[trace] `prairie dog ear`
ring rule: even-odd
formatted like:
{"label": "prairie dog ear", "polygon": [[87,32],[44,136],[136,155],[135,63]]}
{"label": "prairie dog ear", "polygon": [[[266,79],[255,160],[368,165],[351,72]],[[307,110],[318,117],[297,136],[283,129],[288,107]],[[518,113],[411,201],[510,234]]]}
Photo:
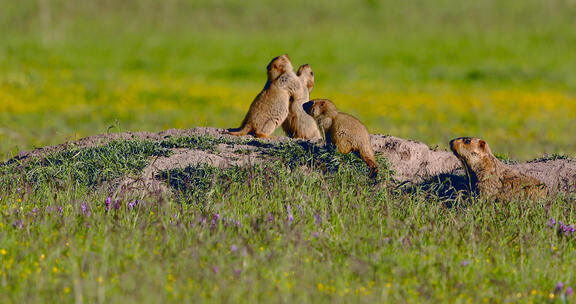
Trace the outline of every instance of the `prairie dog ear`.
{"label": "prairie dog ear", "polygon": [[308,64],[305,64],[301,65],[298,69],[296,74],[297,76],[301,76],[304,72],[304,70],[308,68],[309,66]]}
{"label": "prairie dog ear", "polygon": [[479,143],[479,147],[480,147],[482,151],[486,151],[486,142],[484,140],[480,139]]}

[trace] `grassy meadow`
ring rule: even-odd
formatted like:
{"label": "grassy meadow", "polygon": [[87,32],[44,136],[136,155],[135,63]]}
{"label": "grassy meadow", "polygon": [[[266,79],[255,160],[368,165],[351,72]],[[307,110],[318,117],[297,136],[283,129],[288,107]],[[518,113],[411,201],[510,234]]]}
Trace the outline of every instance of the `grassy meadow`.
{"label": "grassy meadow", "polygon": [[[339,108],[360,118],[371,132],[413,139],[445,149],[451,137],[483,136],[496,154],[523,161],[547,155],[576,156],[576,2],[570,0],[390,1],[330,1],[144,0],[114,1],[26,0],[0,2],[0,161],[8,160],[22,151],[106,132],[149,131],[200,126],[236,127],[265,81],[265,68],[272,57],[288,52],[295,66],[309,62],[317,78],[312,98],[331,98]],[[576,287],[576,247],[573,234],[560,227],[576,223],[576,200],[573,194],[555,196],[539,202],[514,202],[504,206],[476,199],[451,205],[421,190],[410,194],[388,187],[386,171],[376,184],[363,177],[365,168],[353,158],[344,156],[340,170],[309,173],[287,164],[295,158],[308,156],[287,151],[279,162],[248,169],[189,168],[169,174],[183,179],[172,195],[143,195],[115,191],[114,182],[123,176],[136,174],[146,165],[147,157],[167,155],[166,147],[158,143],[130,141],[112,143],[100,149],[71,150],[23,165],[14,162],[0,166],[0,302],[152,303],[165,302],[304,302],[429,303],[574,302],[570,286]]]}

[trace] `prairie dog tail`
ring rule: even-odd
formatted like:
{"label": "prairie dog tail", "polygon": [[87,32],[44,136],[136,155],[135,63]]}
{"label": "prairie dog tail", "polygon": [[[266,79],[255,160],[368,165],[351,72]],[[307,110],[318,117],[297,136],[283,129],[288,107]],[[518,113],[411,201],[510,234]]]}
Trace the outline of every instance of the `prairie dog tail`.
{"label": "prairie dog tail", "polygon": [[242,127],[241,128],[236,130],[237,131],[227,131],[227,135],[228,134],[236,136],[243,136],[248,134],[252,130],[251,125],[250,127],[248,123],[243,123]]}
{"label": "prairie dog tail", "polygon": [[375,155],[371,147],[367,146],[368,147],[361,147],[359,153],[361,157],[366,163],[370,169],[370,173],[369,174],[370,178],[376,178],[379,172],[378,165],[376,160]]}

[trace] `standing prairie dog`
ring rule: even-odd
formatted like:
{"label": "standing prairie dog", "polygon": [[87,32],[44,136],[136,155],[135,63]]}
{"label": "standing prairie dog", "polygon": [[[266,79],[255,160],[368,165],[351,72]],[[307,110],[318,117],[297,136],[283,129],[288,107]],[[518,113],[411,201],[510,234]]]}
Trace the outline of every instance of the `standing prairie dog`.
{"label": "standing prairie dog", "polygon": [[460,160],[464,166],[472,186],[481,196],[502,201],[508,201],[518,198],[536,199],[547,195],[547,189],[541,181],[531,176],[526,175],[499,161],[493,154],[487,143],[480,138],[460,137],[450,141],[450,147],[453,152]]}
{"label": "standing prairie dog", "polygon": [[317,125],[314,119],[304,111],[302,105],[310,99],[310,93],[314,86],[314,74],[311,68],[308,64],[301,65],[296,73],[301,83],[300,88],[294,92],[290,102],[289,113],[286,119],[282,124],[282,128],[289,137],[307,139],[321,139],[321,135]]}
{"label": "standing prairie dog", "polygon": [[263,138],[269,137],[274,131],[286,118],[289,112],[289,104],[290,96],[299,89],[301,85],[300,80],[293,71],[293,67],[288,56],[284,54],[273,59],[267,67],[267,71],[268,79],[262,91],[256,97],[252,103],[243,121],[240,129],[236,131],[230,131],[229,134],[239,136],[246,135],[252,131],[256,137]]}
{"label": "standing prairie dog", "polygon": [[366,163],[370,169],[370,177],[376,177],[378,173],[378,165],[372,147],[371,147],[369,134],[364,124],[354,117],[348,114],[340,112],[330,100],[324,99],[317,99],[304,103],[303,110],[314,118],[321,132],[325,133],[326,143],[333,143],[341,153],[348,153],[354,151],[358,151],[361,157]]}

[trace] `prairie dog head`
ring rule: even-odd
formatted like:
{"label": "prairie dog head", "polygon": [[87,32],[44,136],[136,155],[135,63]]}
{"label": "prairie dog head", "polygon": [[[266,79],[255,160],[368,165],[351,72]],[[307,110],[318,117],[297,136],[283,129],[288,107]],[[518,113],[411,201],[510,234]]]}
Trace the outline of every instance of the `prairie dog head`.
{"label": "prairie dog head", "polygon": [[311,92],[314,86],[314,78],[315,80],[314,74],[309,64],[305,64],[300,66],[297,72],[297,76],[301,79],[302,83],[307,87],[309,93]]}
{"label": "prairie dog head", "polygon": [[450,141],[450,148],[455,155],[463,162],[469,166],[474,167],[478,164],[482,164],[485,160],[493,155],[487,143],[483,140],[479,138],[465,137],[460,137]]}
{"label": "prairie dog head", "polygon": [[292,71],[293,73],[293,67],[290,60],[289,56],[286,54],[284,54],[277,57],[276,57],[268,64],[267,69],[268,78],[269,80],[273,80],[277,78],[287,71]]}
{"label": "prairie dog head", "polygon": [[303,108],[305,112],[314,118],[317,118],[326,114],[330,112],[337,111],[337,110],[335,106],[330,100],[326,99],[314,99],[303,104]]}

